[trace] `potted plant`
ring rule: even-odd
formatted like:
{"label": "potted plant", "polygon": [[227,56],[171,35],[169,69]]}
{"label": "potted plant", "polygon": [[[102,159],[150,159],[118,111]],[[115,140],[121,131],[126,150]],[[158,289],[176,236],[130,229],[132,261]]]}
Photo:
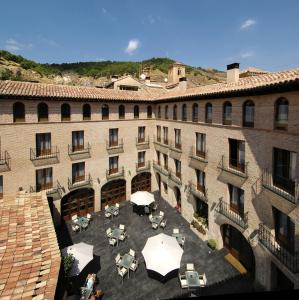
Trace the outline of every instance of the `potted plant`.
{"label": "potted plant", "polygon": [[215,250],[217,245],[216,240],[212,239],[210,239],[207,241],[207,245],[213,250]]}

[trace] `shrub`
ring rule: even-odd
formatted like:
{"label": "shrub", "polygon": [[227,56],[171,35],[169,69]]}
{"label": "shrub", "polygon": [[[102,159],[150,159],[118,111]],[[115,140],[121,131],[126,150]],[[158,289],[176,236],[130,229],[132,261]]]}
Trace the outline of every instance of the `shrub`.
{"label": "shrub", "polygon": [[194,211],[193,217],[196,219],[199,217],[197,213],[195,212]]}
{"label": "shrub", "polygon": [[210,248],[214,250],[216,247],[216,240],[212,239],[209,239],[207,243]]}
{"label": "shrub", "polygon": [[67,254],[69,255],[65,256],[64,255],[63,262],[65,277],[69,277],[68,276],[71,270],[75,259],[74,258],[73,254]]}

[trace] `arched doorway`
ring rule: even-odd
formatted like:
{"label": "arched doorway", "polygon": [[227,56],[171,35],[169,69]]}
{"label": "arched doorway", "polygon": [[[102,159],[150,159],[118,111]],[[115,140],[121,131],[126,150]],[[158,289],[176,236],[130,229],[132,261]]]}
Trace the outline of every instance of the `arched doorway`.
{"label": "arched doorway", "polygon": [[61,215],[64,220],[70,220],[72,216],[76,214],[79,216],[84,216],[88,213],[94,212],[94,190],[91,188],[82,188],[73,191],[64,196],[61,201]]}
{"label": "arched doorway", "polygon": [[151,192],[151,173],[145,172],[143,172],[133,177],[131,184],[131,193],[134,193],[138,191],[146,191]]}
{"label": "arched doorway", "polygon": [[101,204],[103,208],[106,205],[113,205],[116,203],[118,203],[126,200],[126,181],[123,179],[118,179],[120,180],[116,180],[110,181],[104,185],[101,189]]}
{"label": "arched doorway", "polygon": [[250,245],[242,233],[232,226],[228,224],[221,225],[221,232],[223,240],[223,244],[226,249],[245,267],[248,273],[254,277],[255,267],[255,260],[254,255],[252,249]]}
{"label": "arched doorway", "polygon": [[181,193],[178,187],[175,186],[174,188],[174,192],[176,201],[176,208],[178,212],[181,212]]}

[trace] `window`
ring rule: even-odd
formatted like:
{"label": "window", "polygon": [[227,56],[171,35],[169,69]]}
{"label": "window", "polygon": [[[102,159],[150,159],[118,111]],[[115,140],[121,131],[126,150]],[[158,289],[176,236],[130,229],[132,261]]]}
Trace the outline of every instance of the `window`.
{"label": "window", "polygon": [[177,120],[177,105],[174,105],[173,110],[173,120]]}
{"label": "window", "polygon": [[295,189],[296,167],[296,152],[291,152],[287,150],[276,148],[274,148],[273,153],[274,158],[273,163],[273,184],[278,187],[286,191],[292,195],[295,195]]}
{"label": "window", "polygon": [[109,118],[109,106],[106,104],[105,103],[102,107],[102,120],[108,120]]}
{"label": "window", "polygon": [[84,104],[83,107],[83,120],[91,120],[91,108],[89,104]]}
{"label": "window", "polygon": [[229,139],[229,167],[237,170],[241,172],[245,172],[245,142],[243,141],[233,139]]}
{"label": "window", "polygon": [[196,156],[202,157],[205,158],[206,154],[206,134],[198,133],[196,133]]}
{"label": "window", "polygon": [[48,121],[48,105],[44,103],[39,103],[37,108],[38,114],[38,122],[44,122]]}
{"label": "window", "polygon": [[125,106],[124,105],[120,105],[119,108],[119,119],[125,119]]}
{"label": "window", "polygon": [[180,149],[181,149],[181,129],[174,129],[175,133],[175,148]]}
{"label": "window", "polygon": [[212,123],[212,105],[211,103],[207,103],[205,107],[205,122],[208,123]]}
{"label": "window", "polygon": [[61,121],[70,121],[70,113],[71,115],[70,105],[66,103],[64,103],[63,105],[62,103],[61,110]]}
{"label": "window", "polygon": [[243,126],[246,127],[254,127],[254,103],[250,100],[248,100],[244,103],[243,108]]}
{"label": "window", "polygon": [[162,165],[161,164],[160,156],[161,156],[159,151],[156,151],[157,157],[157,161],[158,165]]}
{"label": "window", "polygon": [[3,197],[3,176],[0,176],[0,199],[4,198]]}
{"label": "window", "polygon": [[198,104],[196,103],[194,103],[192,107],[192,122],[198,122]]}
{"label": "window", "polygon": [[237,187],[230,184],[228,184],[229,189],[230,203],[230,209],[238,214],[243,218],[244,216],[244,191],[241,189]]}
{"label": "window", "polygon": [[161,126],[157,125],[157,141],[160,142],[161,142]]}
{"label": "window", "polygon": [[113,174],[118,172],[118,159],[119,157],[117,156],[113,156],[115,157],[109,157],[109,174]]}
{"label": "window", "polygon": [[38,192],[44,190],[50,189],[53,187],[52,168],[46,168],[42,169],[36,170],[36,192]]}
{"label": "window", "polygon": [[164,181],[163,183],[164,193],[167,194],[168,194],[168,187],[166,183]]}
{"label": "window", "polygon": [[198,216],[204,219],[205,219],[206,226],[208,227],[208,204],[196,197],[196,212]]}
{"label": "window", "polygon": [[204,172],[200,170],[196,169],[195,172],[196,170],[197,186],[197,190],[203,193],[204,195],[205,193],[205,172]]}
{"label": "window", "polygon": [[85,180],[85,162],[79,162],[81,163],[76,163],[72,164],[72,182],[73,184],[79,182],[81,182]]}
{"label": "window", "polygon": [[118,146],[118,128],[112,128],[114,129],[109,129],[109,147]]}
{"label": "window", "polygon": [[84,131],[73,131],[72,134],[72,152],[81,151],[84,149]]}
{"label": "window", "polygon": [[137,119],[139,118],[139,107],[140,106],[136,105],[134,107],[134,118]]}
{"label": "window", "polygon": [[182,109],[182,121],[187,121],[187,108],[186,104],[183,104]]}
{"label": "window", "polygon": [[161,116],[161,108],[162,107],[158,106],[158,117],[160,120]]}
{"label": "window", "polygon": [[223,106],[223,124],[226,125],[232,125],[232,106],[230,102],[225,102]]}
{"label": "window", "polygon": [[165,108],[165,119],[168,119],[168,105],[166,105]]}
{"label": "window", "polygon": [[37,157],[46,156],[51,154],[51,133],[42,133],[40,134],[36,134],[36,155]]}
{"label": "window", "polygon": [[145,165],[145,153],[147,152],[143,151],[142,152],[138,152],[138,168],[146,166]]}
{"label": "window", "polygon": [[148,106],[147,109],[147,118],[152,118],[152,106]]}
{"label": "window", "polygon": [[275,129],[283,130],[287,130],[288,122],[288,103],[287,99],[283,98],[280,98],[276,101],[275,106],[275,123],[274,125]]}
{"label": "window", "polygon": [[25,122],[25,106],[24,104],[20,102],[17,102],[13,104],[13,122],[17,123],[18,122]]}
{"label": "window", "polygon": [[178,69],[178,75],[181,75],[181,69]]}
{"label": "window", "polygon": [[164,163],[164,167],[167,171],[168,169],[168,156],[165,154],[163,154]]}
{"label": "window", "polygon": [[145,141],[145,127],[138,127],[138,143],[144,143]]}
{"label": "window", "polygon": [[181,179],[181,161],[174,159],[176,172],[176,176]]}
{"label": "window", "polygon": [[168,127],[163,127],[163,143],[167,145],[168,145]]}

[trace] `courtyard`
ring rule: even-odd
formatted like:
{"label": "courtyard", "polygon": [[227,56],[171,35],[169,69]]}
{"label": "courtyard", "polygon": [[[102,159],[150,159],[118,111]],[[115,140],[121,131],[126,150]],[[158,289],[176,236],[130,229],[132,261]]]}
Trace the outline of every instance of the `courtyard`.
{"label": "courtyard", "polygon": [[[57,232],[60,249],[82,241],[93,246],[94,258],[74,281],[75,289],[74,294],[67,299],[79,299],[79,288],[84,285],[87,274],[93,272],[97,274],[98,282],[96,286],[104,291],[104,299],[169,299],[187,295],[189,289],[181,289],[178,277],[172,278],[164,283],[148,276],[143,257],[141,252],[148,238],[162,232],[171,236],[173,228],[178,228],[186,237],[179,273],[184,274],[187,263],[194,263],[195,268],[200,274],[205,273],[207,280],[207,286],[199,291],[200,295],[227,294],[254,291],[251,279],[245,276],[240,276],[239,272],[223,258],[228,252],[224,249],[212,251],[190,228],[189,224],[179,213],[156,193],[155,197],[158,208],[156,213],[163,211],[167,220],[167,226],[163,229],[159,226],[157,230],[152,229],[151,224],[147,215],[140,216],[133,212],[132,205],[129,201],[120,203],[120,212],[118,216],[111,219],[106,218],[103,210],[93,214],[93,218],[87,229],[80,232],[72,232],[71,221],[65,222]],[[130,278],[126,275],[123,281],[117,272],[115,258],[118,253],[123,254],[128,253],[130,249],[135,250],[139,265],[135,272],[130,272]],[[124,241],[120,241],[118,246],[110,246],[106,234],[106,229],[110,227],[118,227],[120,223],[125,224],[128,236]],[[62,274],[60,274],[56,295],[56,299],[61,299],[63,293]]]}

